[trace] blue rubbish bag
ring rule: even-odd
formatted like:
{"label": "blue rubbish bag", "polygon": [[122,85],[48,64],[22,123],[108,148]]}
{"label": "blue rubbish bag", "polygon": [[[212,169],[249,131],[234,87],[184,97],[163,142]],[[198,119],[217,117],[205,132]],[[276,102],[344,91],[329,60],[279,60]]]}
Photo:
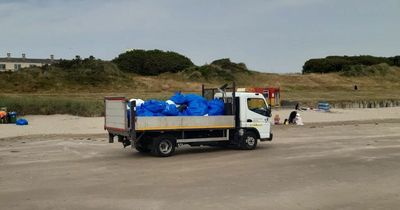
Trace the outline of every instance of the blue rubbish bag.
{"label": "blue rubbish bag", "polygon": [[193,101],[190,103],[189,104],[186,110],[186,114],[189,116],[203,116],[207,114],[208,114],[208,106],[206,101],[202,101],[198,100],[197,101]]}
{"label": "blue rubbish bag", "polygon": [[224,114],[224,102],[222,100],[216,99],[212,99],[214,100],[208,101],[208,112],[209,116],[225,115]]}
{"label": "blue rubbish bag", "polygon": [[185,95],[185,103],[189,104],[196,101],[205,102],[206,102],[206,99],[201,96],[194,94],[189,94]]}
{"label": "blue rubbish bag", "polygon": [[179,92],[176,92],[175,95],[172,96],[169,100],[173,101],[176,104],[184,104],[185,102],[185,96]]}
{"label": "blue rubbish bag", "polygon": [[166,116],[162,113],[154,113],[154,116]]}
{"label": "blue rubbish bag", "polygon": [[187,110],[184,110],[180,112],[179,111],[178,116],[188,116],[187,112],[185,111]]}
{"label": "blue rubbish bag", "polygon": [[169,116],[177,116],[179,115],[179,111],[176,106],[177,105],[171,104],[167,104],[165,108],[161,113],[164,115]]}
{"label": "blue rubbish bag", "polygon": [[167,104],[166,102],[157,100],[148,100],[147,102],[146,100],[142,106],[147,110],[154,113],[161,113],[165,108]]}
{"label": "blue rubbish bag", "polygon": [[23,125],[28,125],[28,121],[26,119],[20,118],[22,119],[18,119],[16,122],[16,125],[25,126]]}
{"label": "blue rubbish bag", "polygon": [[154,113],[148,110],[142,106],[138,107],[136,107],[136,116],[141,117],[147,117],[154,116]]}

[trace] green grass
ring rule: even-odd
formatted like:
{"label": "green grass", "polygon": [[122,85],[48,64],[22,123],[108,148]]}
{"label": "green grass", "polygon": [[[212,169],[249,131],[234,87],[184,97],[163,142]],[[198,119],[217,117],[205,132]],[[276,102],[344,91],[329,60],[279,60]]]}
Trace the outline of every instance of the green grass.
{"label": "green grass", "polygon": [[30,114],[37,115],[64,114],[69,114],[89,117],[100,116],[104,116],[104,106],[102,100],[94,99],[85,99],[69,97],[33,96],[12,96],[0,95],[0,107],[7,107],[7,111],[16,111],[20,115],[26,115]]}

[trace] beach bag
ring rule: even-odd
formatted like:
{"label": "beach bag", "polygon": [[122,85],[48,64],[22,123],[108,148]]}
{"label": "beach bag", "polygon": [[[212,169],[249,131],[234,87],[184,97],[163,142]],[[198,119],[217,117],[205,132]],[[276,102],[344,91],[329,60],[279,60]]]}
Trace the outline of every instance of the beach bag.
{"label": "beach bag", "polygon": [[28,121],[26,119],[20,118],[22,119],[18,119],[16,122],[16,125],[25,126],[23,125],[28,125]]}

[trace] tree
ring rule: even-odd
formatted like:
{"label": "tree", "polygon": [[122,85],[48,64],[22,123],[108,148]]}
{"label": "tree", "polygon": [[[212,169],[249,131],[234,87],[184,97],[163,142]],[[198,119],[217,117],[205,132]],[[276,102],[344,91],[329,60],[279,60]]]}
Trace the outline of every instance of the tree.
{"label": "tree", "polygon": [[[390,57],[389,58],[383,57],[376,57],[368,55],[363,55],[359,56],[329,56],[325,58],[311,59],[305,62],[303,69],[303,74],[308,73],[322,73],[337,72],[350,71],[348,70],[354,71],[359,68],[359,66],[373,66],[378,64],[382,64],[382,63],[390,65],[400,65],[399,62],[400,56]],[[352,67],[357,66],[357,68]]]}
{"label": "tree", "polygon": [[146,50],[136,49],[134,50],[128,51],[121,54],[116,58],[113,61],[121,70],[136,73],[143,75],[156,75],[167,72],[176,72],[181,71],[185,69],[194,65],[190,59],[182,55],[175,52],[169,51],[165,52],[160,50]]}

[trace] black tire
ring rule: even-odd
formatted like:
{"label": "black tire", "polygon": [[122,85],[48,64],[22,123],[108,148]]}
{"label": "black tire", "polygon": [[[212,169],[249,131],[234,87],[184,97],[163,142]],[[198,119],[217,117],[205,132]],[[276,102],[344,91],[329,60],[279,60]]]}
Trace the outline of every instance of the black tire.
{"label": "black tire", "polygon": [[143,153],[147,153],[151,152],[151,149],[147,149],[149,148],[147,146],[140,143],[137,143],[135,146],[135,148],[138,152]]}
{"label": "black tire", "polygon": [[171,156],[175,151],[176,143],[176,139],[171,136],[161,136],[154,139],[151,152],[154,156],[165,157]]}
{"label": "black tire", "polygon": [[254,150],[257,146],[258,139],[256,134],[253,132],[246,132],[243,136],[241,140],[240,149],[247,150]]}
{"label": "black tire", "polygon": [[118,142],[123,142],[125,138],[123,137],[125,136],[118,135]]}

